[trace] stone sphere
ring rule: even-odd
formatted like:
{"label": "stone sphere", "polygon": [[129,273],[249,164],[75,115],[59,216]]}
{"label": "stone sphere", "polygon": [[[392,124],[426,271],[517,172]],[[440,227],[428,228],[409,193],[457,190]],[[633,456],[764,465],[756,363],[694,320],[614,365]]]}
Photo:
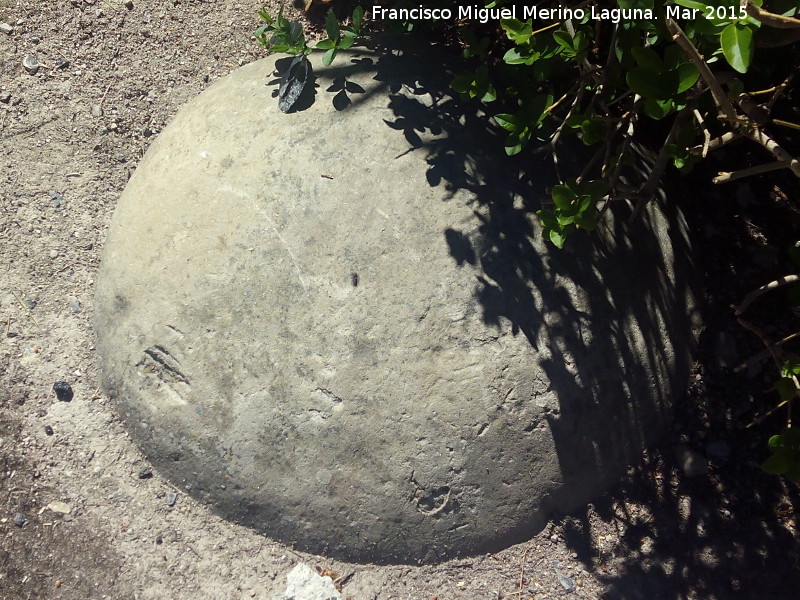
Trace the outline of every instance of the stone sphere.
{"label": "stone sphere", "polygon": [[169,480],[224,515],[295,547],[348,560],[382,563],[427,562],[498,549],[533,536],[554,510],[570,511],[607,490],[670,420],[672,401],[686,384],[694,315],[686,225],[674,207],[656,201],[633,226],[626,223],[631,207],[618,202],[592,237],[577,233],[562,252],[543,240],[535,213],[552,181],[548,156],[510,160],[502,151],[503,136],[471,105],[448,93],[449,76],[432,55],[366,50],[343,53],[327,69],[313,56],[314,76],[293,112],[282,114],[277,107],[278,74],[289,61],[272,57],[242,67],[188,103],[150,147],[124,191],[111,224],[96,290],[96,330],[102,382],[143,452]]}

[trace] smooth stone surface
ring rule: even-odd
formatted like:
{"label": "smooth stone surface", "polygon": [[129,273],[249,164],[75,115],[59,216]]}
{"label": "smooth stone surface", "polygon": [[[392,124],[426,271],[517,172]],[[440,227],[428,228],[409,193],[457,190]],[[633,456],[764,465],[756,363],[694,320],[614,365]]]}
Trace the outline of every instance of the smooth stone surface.
{"label": "smooth stone surface", "polygon": [[186,105],[150,148],[123,193],[111,227],[96,290],[96,326],[104,389],[114,399],[141,448],[169,479],[223,514],[304,549],[348,559],[383,563],[429,561],[500,548],[532,536],[552,512],[574,509],[606,490],[671,418],[671,399],[685,386],[692,333],[692,301],[685,225],[679,214],[651,210],[630,229],[624,223],[630,208],[620,202],[617,220],[605,219],[594,247],[579,235],[561,253],[543,242],[534,213],[550,179],[543,162],[506,159],[498,134],[448,95],[449,75],[428,56],[346,52],[327,70],[315,59],[316,98],[300,99],[305,109],[285,116],[277,110],[274,57],[242,67]]}

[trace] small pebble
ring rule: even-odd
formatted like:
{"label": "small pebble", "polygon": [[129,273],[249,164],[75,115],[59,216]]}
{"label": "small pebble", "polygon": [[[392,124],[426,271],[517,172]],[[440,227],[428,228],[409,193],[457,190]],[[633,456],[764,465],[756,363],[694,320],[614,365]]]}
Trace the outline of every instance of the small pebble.
{"label": "small pebble", "polygon": [[42,417],[46,416],[48,414],[46,409],[42,408],[38,408],[40,409],[37,409],[37,416]]}
{"label": "small pebble", "polygon": [[32,310],[36,307],[38,303],[36,299],[27,299],[26,302],[28,308]]}
{"label": "small pebble", "polygon": [[45,425],[44,430],[46,434],[46,435],[50,436],[54,435],[54,431],[52,427],[49,425]]}
{"label": "small pebble", "polygon": [[54,259],[58,257],[59,256],[59,252],[56,250],[54,249],[50,251],[49,255],[51,259]]}
{"label": "small pebble", "polygon": [[156,544],[159,545],[163,543],[163,539],[161,535],[158,535],[155,540]]}
{"label": "small pebble", "polygon": [[127,162],[127,158],[123,155],[120,155],[116,157],[117,162],[118,162],[122,164],[126,162]]}
{"label": "small pebble", "polygon": [[134,7],[134,2],[133,4],[132,0],[127,0],[124,5],[128,10],[132,10]]}
{"label": "small pebble", "polygon": [[81,303],[78,300],[74,300],[69,303],[70,310],[74,313],[80,313],[82,309]]}
{"label": "small pebble", "polygon": [[148,479],[153,477],[153,473],[151,468],[146,467],[142,469],[141,469],[138,474],[139,479]]}
{"label": "small pebble", "polygon": [[39,69],[39,64],[38,59],[35,55],[31,54],[24,57],[23,62],[23,66],[29,74],[33,75],[37,73]]}
{"label": "small pebble", "polygon": [[0,102],[5,103],[9,103],[11,99],[11,95],[9,92],[3,91],[4,92],[0,92]]}
{"label": "small pebble", "polygon": [[63,381],[59,381],[54,384],[53,388],[59,401],[69,402],[73,399],[74,395],[73,391],[69,383]]}
{"label": "small pebble", "polygon": [[166,497],[166,502],[168,506],[173,506],[176,504],[177,498],[177,493],[171,492],[167,492]]}
{"label": "small pebble", "polygon": [[60,69],[65,69],[69,67],[70,63],[67,59],[61,57],[56,60],[55,66]]}
{"label": "small pebble", "polygon": [[553,543],[557,543],[559,540],[559,538],[557,534],[554,534],[550,537],[550,541]]}
{"label": "small pebble", "polygon": [[13,33],[14,29],[15,28],[11,25],[7,23],[3,22],[4,23],[0,23],[0,32],[4,33],[9,35]]}
{"label": "small pebble", "polygon": [[103,111],[101,106],[98,104],[96,104],[91,106],[91,112],[92,116],[96,117],[100,117],[103,115]]}
{"label": "small pebble", "polygon": [[53,199],[53,206],[57,208],[60,207],[63,200],[63,195],[58,192],[54,190],[48,191],[48,196]]}
{"label": "small pebble", "polygon": [[26,518],[24,514],[22,513],[17,513],[14,517],[13,521],[16,526],[18,527],[22,527],[26,522]]}

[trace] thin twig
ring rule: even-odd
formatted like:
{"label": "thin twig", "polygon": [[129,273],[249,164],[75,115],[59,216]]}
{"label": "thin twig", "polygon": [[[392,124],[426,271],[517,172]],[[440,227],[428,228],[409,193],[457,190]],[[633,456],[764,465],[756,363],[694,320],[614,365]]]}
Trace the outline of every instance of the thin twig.
{"label": "thin twig", "polygon": [[789,29],[800,28],[800,20],[794,18],[776,14],[762,9],[748,1],[747,7],[747,11],[750,16],[758,20],[762,23],[778,29]]}
{"label": "thin twig", "polygon": [[709,89],[717,105],[723,114],[725,119],[734,124],[738,124],[742,122],[741,118],[736,112],[717,79],[711,71],[706,62],[696,48],[676,22],[672,19],[666,19],[666,25],[671,34],[673,39],[681,48],[692,63],[698,70]]}
{"label": "thin twig", "polygon": [[733,172],[721,172],[711,180],[716,184],[726,183],[747,177],[791,167],[791,163],[778,161],[743,169]]}
{"label": "thin twig", "polygon": [[[27,310],[30,313],[31,309],[24,304],[21,299],[14,290],[11,290],[15,298],[23,309]],[[36,321],[33,315],[29,314],[30,317],[33,323],[38,327],[38,323]]]}
{"label": "thin twig", "polygon": [[743,130],[743,135],[763,146],[767,150],[772,153],[775,158],[779,161],[790,163],[789,169],[798,177],[800,177],[800,161],[794,158],[769,136],[760,129]]}
{"label": "thin twig", "polygon": [[697,109],[693,109],[693,114],[702,130],[704,135],[704,140],[701,155],[704,159],[707,155],[711,141],[711,137],[710,133],[705,125],[702,115]]}
{"label": "thin twig", "polygon": [[735,309],[735,314],[736,316],[740,315],[758,298],[765,293],[776,288],[796,282],[800,280],[800,276],[795,274],[791,274],[782,277],[770,282],[747,294],[743,300]]}
{"label": "thin twig", "polygon": [[779,85],[774,89],[774,94],[766,104],[767,107],[770,111],[774,105],[784,94],[789,85],[796,74],[792,73]]}
{"label": "thin twig", "polygon": [[781,126],[797,130],[800,130],[800,125],[790,122],[779,119],[772,119],[772,123]]}
{"label": "thin twig", "polygon": [[[729,131],[722,135],[711,140],[708,145],[708,151],[714,150],[727,144],[741,137],[738,133]],[[701,154],[705,145],[698,145],[689,149],[689,152],[693,154]]]}
{"label": "thin twig", "polygon": [[782,354],[782,349],[773,344],[762,330],[751,323],[741,318],[737,318],[738,323],[744,328],[756,335],[769,352],[778,368],[781,369],[783,362],[781,354]]}
{"label": "thin twig", "polygon": [[[769,357],[769,353],[767,350],[763,350],[740,364],[733,369],[733,373],[738,373],[761,361],[762,360]],[[800,332],[791,334],[774,343],[775,346],[780,346],[800,336]]]}

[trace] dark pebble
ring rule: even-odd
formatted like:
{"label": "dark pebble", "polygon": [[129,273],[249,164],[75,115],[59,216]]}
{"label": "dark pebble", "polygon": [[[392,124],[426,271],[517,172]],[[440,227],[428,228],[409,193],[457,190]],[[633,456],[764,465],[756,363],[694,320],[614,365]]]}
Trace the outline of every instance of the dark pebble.
{"label": "dark pebble", "polygon": [[17,513],[14,517],[13,521],[16,526],[18,527],[22,527],[26,522],[26,518],[24,514],[22,513]]}
{"label": "dark pebble", "polygon": [[158,535],[156,538],[155,542],[159,545],[163,543],[163,539],[161,535]]}
{"label": "dark pebble", "polygon": [[149,468],[143,468],[139,473],[138,475],[139,479],[149,479],[153,477],[153,473],[151,469]]}
{"label": "dark pebble", "polygon": [[69,383],[63,381],[59,381],[54,384],[53,388],[59,401],[69,402],[73,399],[74,395],[73,391]]}
{"label": "dark pebble", "polygon": [[117,162],[121,164],[127,162],[127,158],[123,155],[118,155],[116,158]]}
{"label": "dark pebble", "polygon": [[351,282],[353,287],[357,287],[359,283],[359,277],[357,273],[353,272],[352,274],[351,272]]}
{"label": "dark pebble", "polygon": [[53,199],[53,206],[56,208],[60,207],[63,200],[63,195],[56,191],[52,190],[47,193]]}
{"label": "dark pebble", "polygon": [[177,494],[173,492],[167,492],[166,497],[166,501],[168,506],[173,506],[176,504],[177,498]]}
{"label": "dark pebble", "polygon": [[42,417],[46,416],[47,414],[47,410],[43,408],[38,408],[37,411],[37,416]]}
{"label": "dark pebble", "polygon": [[68,68],[70,64],[68,60],[64,58],[58,58],[55,63],[56,67],[60,69],[64,69]]}
{"label": "dark pebble", "polygon": [[127,0],[124,5],[128,10],[132,10],[134,7],[134,2],[133,4],[132,0]]}
{"label": "dark pebble", "polygon": [[45,425],[44,430],[46,434],[46,435],[50,436],[54,435],[54,431],[52,427],[49,425]]}
{"label": "dark pebble", "polygon": [[37,305],[37,300],[33,299],[28,299],[26,302],[27,305],[30,310],[34,309]]}

